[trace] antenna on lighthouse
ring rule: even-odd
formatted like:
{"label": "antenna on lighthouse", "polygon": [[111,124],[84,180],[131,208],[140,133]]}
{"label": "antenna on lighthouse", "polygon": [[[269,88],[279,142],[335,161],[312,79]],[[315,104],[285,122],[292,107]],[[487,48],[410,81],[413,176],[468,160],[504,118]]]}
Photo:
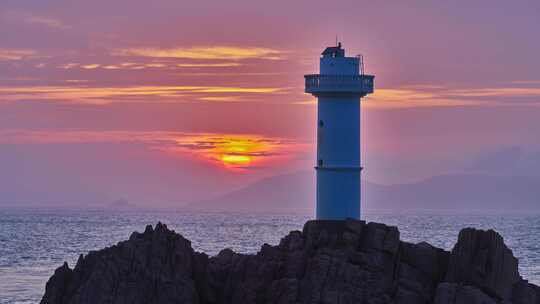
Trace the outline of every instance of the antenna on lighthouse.
{"label": "antenna on lighthouse", "polygon": [[364,63],[364,58],[362,54],[358,54],[356,57],[359,59],[359,63],[360,75],[364,75],[365,71],[364,68],[365,70]]}

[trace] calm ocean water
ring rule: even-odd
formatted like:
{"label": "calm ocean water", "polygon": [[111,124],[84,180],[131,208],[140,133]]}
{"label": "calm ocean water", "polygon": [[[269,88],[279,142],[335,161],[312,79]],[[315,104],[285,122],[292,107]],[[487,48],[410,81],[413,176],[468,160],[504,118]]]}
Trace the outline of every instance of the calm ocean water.
{"label": "calm ocean water", "polygon": [[[165,212],[105,211],[13,210],[0,210],[0,303],[38,303],[44,291],[45,283],[56,268],[66,260],[72,268],[79,254],[111,245],[128,238],[132,231],[143,231],[147,224],[154,224],[161,221],[191,240],[194,248],[212,255],[227,247],[241,253],[256,253],[263,243],[277,244],[281,238],[291,230],[301,229],[304,223],[311,216],[303,215],[198,213]],[[455,242],[460,229],[465,227],[492,228],[502,234],[506,242],[520,260],[520,271],[523,277],[536,284],[540,284],[540,216],[536,215],[482,215],[411,215],[367,214],[365,220],[381,222],[399,227],[402,240],[413,242],[427,241],[436,246],[450,250]]]}

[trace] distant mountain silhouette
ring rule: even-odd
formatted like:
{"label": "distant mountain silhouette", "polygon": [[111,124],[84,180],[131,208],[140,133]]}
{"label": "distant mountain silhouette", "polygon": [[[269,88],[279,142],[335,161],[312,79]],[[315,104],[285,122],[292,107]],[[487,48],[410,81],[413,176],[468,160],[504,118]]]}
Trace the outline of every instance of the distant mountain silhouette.
{"label": "distant mountain silhouette", "polygon": [[510,211],[514,212],[531,211],[540,211],[540,177],[507,177],[480,175],[444,175],[433,177],[417,183],[394,185],[369,185],[365,193],[364,204],[366,209],[413,211],[426,211],[477,212],[495,212]]}
{"label": "distant mountain silhouette", "polygon": [[214,199],[196,202],[189,205],[188,209],[220,211],[255,211],[310,210],[314,209],[315,193],[315,175],[311,172],[298,172],[290,174],[274,176],[262,179],[245,187]]}
{"label": "distant mountain silhouette", "polygon": [[[540,177],[506,177],[482,175],[457,174],[436,176],[419,182],[406,184],[384,185],[363,182],[362,203],[364,211],[407,211],[420,212],[424,211],[457,212],[496,212],[511,211],[515,212],[540,211]],[[189,205],[189,209],[220,211],[288,211],[299,210],[312,211],[315,206],[315,175],[311,172],[296,172],[298,173],[275,176],[263,179],[247,186],[214,199],[196,202]]]}

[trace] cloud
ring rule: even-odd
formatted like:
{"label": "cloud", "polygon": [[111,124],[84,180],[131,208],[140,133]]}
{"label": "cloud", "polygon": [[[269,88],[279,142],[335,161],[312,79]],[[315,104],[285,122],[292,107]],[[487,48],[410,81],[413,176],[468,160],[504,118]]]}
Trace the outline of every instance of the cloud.
{"label": "cloud", "polygon": [[28,58],[32,58],[37,57],[37,52],[33,50],[27,49],[18,49],[0,48],[0,61],[21,60]]}
{"label": "cloud", "polygon": [[170,101],[171,99],[177,102],[179,97],[192,97],[192,101],[200,98],[198,97],[209,97],[208,94],[232,94],[236,96],[239,94],[283,94],[288,88],[270,87],[244,87],[212,86],[142,86],[108,87],[70,86],[21,86],[19,87],[0,87],[0,96],[3,100],[8,101],[40,100],[47,101],[67,101],[75,103],[106,104],[114,102],[133,101],[140,99],[147,101],[151,97],[156,97],[163,101]]}
{"label": "cloud", "polygon": [[103,65],[102,68],[108,70],[115,70],[120,69],[123,67],[116,65]]}
{"label": "cloud", "polygon": [[240,96],[204,96],[197,98],[202,101],[219,102],[238,102],[243,101],[243,98]]}
{"label": "cloud", "polygon": [[0,14],[1,19],[3,19],[11,23],[22,23],[37,27],[44,27],[52,29],[61,30],[72,28],[60,20],[56,18],[48,16],[44,16],[22,11],[14,10],[8,10],[1,13]]}
{"label": "cloud", "polygon": [[482,105],[489,106],[511,104],[522,104],[523,98],[530,98],[529,103],[525,102],[525,104],[540,104],[540,88],[536,87],[503,87],[481,88],[456,88],[441,86],[408,86],[410,87],[379,89],[375,90],[374,94],[370,95],[366,98],[369,106],[389,107],[391,108],[402,107],[443,106],[461,106]]}
{"label": "cloud", "polygon": [[228,62],[226,63],[180,63],[175,65],[178,67],[191,67],[195,68],[208,67],[237,67],[242,65],[242,64],[235,62]]}
{"label": "cloud", "polygon": [[458,97],[527,97],[540,96],[540,88],[511,87],[505,87],[501,88],[488,88],[466,89],[451,90],[446,94],[450,95],[454,95]]}
{"label": "cloud", "polygon": [[197,59],[214,60],[232,60],[255,59],[279,60],[284,58],[286,52],[279,50],[266,48],[248,47],[214,46],[212,47],[201,47],[179,48],[164,49],[156,48],[132,48],[115,50],[112,55],[121,56],[133,56],[159,58]]}
{"label": "cloud", "polygon": [[245,87],[199,87],[196,91],[203,93],[281,93],[289,88],[283,88],[261,87],[249,87],[251,88]]}
{"label": "cloud", "polygon": [[131,62],[127,63],[91,63],[87,64],[75,63],[70,63],[62,64],[58,65],[58,68],[65,69],[72,69],[76,68],[87,69],[94,69],[99,68],[107,70],[116,70],[120,69],[125,70],[139,70],[149,68],[158,69],[167,69],[190,68],[212,68],[231,67],[235,67],[242,66],[242,64],[235,62],[211,63],[157,63],[153,62],[147,63],[140,63]]}
{"label": "cloud", "polygon": [[161,63],[149,63],[144,65],[145,67],[154,68],[162,68],[166,67],[166,65]]}
{"label": "cloud", "polygon": [[69,26],[65,24],[61,21],[57,19],[39,16],[31,15],[29,15],[24,19],[26,23],[39,26],[43,26],[54,29],[62,29],[62,30],[71,28]]}
{"label": "cloud", "polygon": [[460,106],[477,104],[479,101],[453,99],[440,92],[422,89],[402,88],[397,88],[395,89],[376,89],[373,95],[369,95],[365,100],[367,102],[367,106],[393,108],[404,108],[430,106],[428,107],[437,106]]}
{"label": "cloud", "polygon": [[66,64],[62,64],[59,66],[57,67],[64,69],[71,69],[79,66],[79,64],[77,63],[68,63]]}
{"label": "cloud", "polygon": [[101,66],[99,65],[101,64],[89,64],[85,65],[80,66],[84,69],[95,69]]}

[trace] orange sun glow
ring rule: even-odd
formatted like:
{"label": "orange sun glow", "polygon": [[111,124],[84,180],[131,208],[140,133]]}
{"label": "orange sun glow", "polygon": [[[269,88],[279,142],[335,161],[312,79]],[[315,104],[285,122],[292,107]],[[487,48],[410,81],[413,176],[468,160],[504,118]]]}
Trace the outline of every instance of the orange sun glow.
{"label": "orange sun glow", "polygon": [[202,135],[183,138],[178,141],[178,144],[193,151],[198,155],[204,158],[227,168],[234,169],[246,168],[255,164],[264,162],[272,158],[283,143],[277,139],[270,139],[255,135],[222,135],[210,134],[208,135]]}

